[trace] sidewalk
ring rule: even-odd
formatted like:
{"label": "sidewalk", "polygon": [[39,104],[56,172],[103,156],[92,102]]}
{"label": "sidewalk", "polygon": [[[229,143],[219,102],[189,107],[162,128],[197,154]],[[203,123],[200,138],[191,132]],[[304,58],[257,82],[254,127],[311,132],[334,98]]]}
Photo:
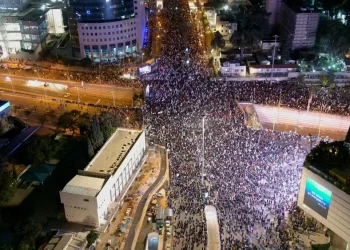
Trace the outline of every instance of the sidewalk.
{"label": "sidewalk", "polygon": [[148,204],[153,194],[156,190],[156,187],[163,185],[165,179],[165,175],[168,169],[167,164],[167,159],[166,150],[160,147],[155,147],[155,150],[160,152],[161,162],[160,173],[158,177],[155,181],[142,196],[141,200],[136,210],[134,218],[124,245],[121,249],[128,250],[132,250],[135,248],[137,240],[142,224],[143,219],[145,216]]}

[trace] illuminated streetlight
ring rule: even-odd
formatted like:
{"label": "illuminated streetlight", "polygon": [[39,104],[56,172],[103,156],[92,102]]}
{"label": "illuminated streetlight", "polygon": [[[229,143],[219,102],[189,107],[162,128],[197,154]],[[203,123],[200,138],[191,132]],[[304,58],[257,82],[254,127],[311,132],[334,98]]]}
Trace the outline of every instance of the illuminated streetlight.
{"label": "illuminated streetlight", "polygon": [[8,75],[5,80],[8,81],[10,81],[12,89],[13,94],[16,94],[14,92],[14,88],[12,80]]}

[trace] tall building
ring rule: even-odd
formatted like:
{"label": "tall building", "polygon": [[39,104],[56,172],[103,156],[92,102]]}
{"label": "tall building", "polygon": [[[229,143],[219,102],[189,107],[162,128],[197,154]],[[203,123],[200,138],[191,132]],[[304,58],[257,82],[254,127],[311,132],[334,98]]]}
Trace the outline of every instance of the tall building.
{"label": "tall building", "polygon": [[[79,44],[81,58],[88,57],[97,60],[104,60],[127,56],[138,51],[142,48],[143,44],[145,25],[145,8],[143,0],[87,0],[70,1],[71,16],[70,16],[72,39]],[[78,33],[73,33],[75,28]]]}
{"label": "tall building", "polygon": [[347,244],[347,250],[350,246],[350,158],[350,129],[344,142],[339,141],[328,143],[321,143],[311,150],[305,161],[300,184],[298,200],[298,206],[307,213],[333,232],[342,238]]}
{"label": "tall building", "polygon": [[280,19],[279,25],[281,37],[281,40],[285,49],[293,50],[301,48],[310,48],[315,45],[316,37],[317,30],[319,21],[319,13],[316,13],[313,8],[302,8],[299,6],[293,6],[286,3],[282,3]]}
{"label": "tall building", "polygon": [[1,2],[0,3],[0,57],[6,57],[11,54],[14,54],[20,51],[37,52],[38,50],[46,45],[46,39],[48,34],[60,34],[64,33],[64,28],[62,11],[64,3],[62,1],[52,2],[50,1],[46,2],[33,2],[22,0],[6,0]]}

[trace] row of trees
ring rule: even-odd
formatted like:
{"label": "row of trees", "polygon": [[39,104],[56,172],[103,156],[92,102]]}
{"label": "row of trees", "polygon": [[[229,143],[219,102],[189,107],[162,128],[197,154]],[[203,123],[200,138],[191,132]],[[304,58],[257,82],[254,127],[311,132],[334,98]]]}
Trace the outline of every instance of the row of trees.
{"label": "row of trees", "polygon": [[102,114],[91,116],[87,113],[82,113],[76,110],[71,110],[73,111],[63,113],[58,119],[58,127],[71,130],[73,133],[77,130],[79,130],[80,135],[84,135],[87,136],[88,153],[91,158],[97,150],[101,148],[103,144],[104,144],[120,125],[120,118],[118,114],[104,111],[100,113]]}

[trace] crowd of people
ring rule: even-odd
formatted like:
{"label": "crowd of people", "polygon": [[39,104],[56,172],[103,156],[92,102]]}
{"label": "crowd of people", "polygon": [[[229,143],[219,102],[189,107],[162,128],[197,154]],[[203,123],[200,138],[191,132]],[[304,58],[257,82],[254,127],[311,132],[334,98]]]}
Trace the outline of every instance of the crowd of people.
{"label": "crowd of people", "polygon": [[[145,121],[149,126],[149,136],[153,142],[166,146],[169,150],[171,179],[168,190],[168,204],[175,210],[174,249],[207,249],[207,233],[213,233],[206,228],[204,206],[209,203],[217,208],[221,249],[289,249],[290,237],[286,230],[288,212],[297,197],[303,161],[308,150],[306,138],[297,134],[266,130],[254,130],[247,128],[244,124],[243,110],[238,107],[236,101],[249,101],[272,105],[282,105],[306,109],[309,104],[310,96],[305,88],[299,88],[297,83],[223,82],[210,81],[210,70],[203,55],[203,50],[200,46],[196,27],[189,24],[195,21],[185,0],[166,0],[161,20],[166,31],[162,42],[163,48],[160,60],[160,70],[154,79],[146,82],[149,86],[150,91],[144,112]],[[202,130],[204,120],[204,146],[202,146]],[[317,93],[312,98],[317,100]],[[202,164],[204,154],[204,169]]]}

